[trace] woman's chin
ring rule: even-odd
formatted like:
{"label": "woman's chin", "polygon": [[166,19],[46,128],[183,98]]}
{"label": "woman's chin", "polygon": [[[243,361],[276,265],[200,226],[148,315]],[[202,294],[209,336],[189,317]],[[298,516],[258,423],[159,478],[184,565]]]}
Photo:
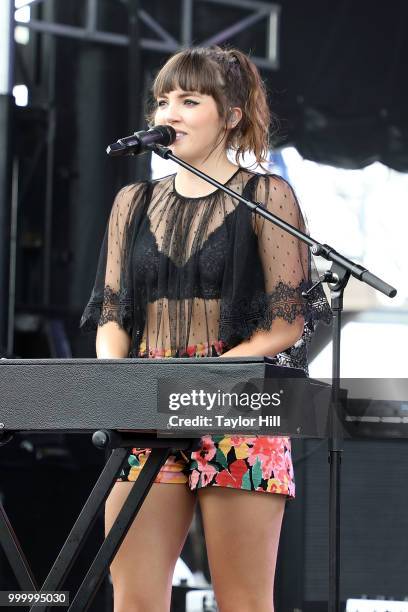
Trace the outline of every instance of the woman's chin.
{"label": "woman's chin", "polygon": [[175,151],[179,151],[188,150],[189,147],[181,140],[175,140],[169,147],[169,148]]}
{"label": "woman's chin", "polygon": [[183,142],[176,142],[168,147],[172,152],[175,155],[184,161],[188,161],[193,162],[191,161],[197,157],[195,153],[190,150],[188,146],[183,146]]}

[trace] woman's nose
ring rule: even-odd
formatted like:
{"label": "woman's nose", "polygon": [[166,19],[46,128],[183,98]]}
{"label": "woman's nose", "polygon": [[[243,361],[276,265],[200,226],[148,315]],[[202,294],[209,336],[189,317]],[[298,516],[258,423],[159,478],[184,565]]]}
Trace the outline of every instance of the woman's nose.
{"label": "woman's nose", "polygon": [[177,106],[169,103],[163,110],[164,111],[162,116],[165,120],[169,124],[178,122],[180,119],[180,115],[179,110]]}

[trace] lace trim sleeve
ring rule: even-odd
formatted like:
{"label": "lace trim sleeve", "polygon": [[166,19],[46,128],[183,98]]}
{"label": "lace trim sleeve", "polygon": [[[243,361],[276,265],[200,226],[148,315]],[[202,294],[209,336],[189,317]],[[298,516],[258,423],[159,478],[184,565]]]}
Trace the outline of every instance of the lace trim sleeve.
{"label": "lace trim sleeve", "polygon": [[105,286],[103,291],[102,296],[98,297],[94,291],[81,317],[80,326],[83,331],[95,331],[98,326],[102,326],[108,322],[113,321],[129,333],[132,331],[132,320],[133,306],[132,301],[125,289],[119,292],[115,291],[109,286]]}
{"label": "lace trim sleeve", "polygon": [[306,299],[302,295],[312,284],[304,281],[296,287],[280,282],[271,293],[260,292],[248,299],[244,298],[232,300],[223,300],[220,315],[220,339],[230,346],[249,339],[256,330],[262,330],[266,331],[270,329],[274,320],[279,317],[289,323],[293,323],[298,316],[304,316],[305,324],[313,331],[320,320],[330,325],[332,318],[332,313],[323,290],[321,286],[316,287]]}

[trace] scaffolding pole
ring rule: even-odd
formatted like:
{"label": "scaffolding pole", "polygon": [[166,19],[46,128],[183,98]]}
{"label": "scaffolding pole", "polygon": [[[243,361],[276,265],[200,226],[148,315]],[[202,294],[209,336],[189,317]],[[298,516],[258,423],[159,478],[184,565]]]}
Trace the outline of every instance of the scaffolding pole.
{"label": "scaffolding pole", "polygon": [[11,193],[12,179],[12,123],[14,104],[14,99],[12,94],[14,57],[14,0],[1,0],[0,5],[0,355],[8,351],[9,325],[10,254]]}

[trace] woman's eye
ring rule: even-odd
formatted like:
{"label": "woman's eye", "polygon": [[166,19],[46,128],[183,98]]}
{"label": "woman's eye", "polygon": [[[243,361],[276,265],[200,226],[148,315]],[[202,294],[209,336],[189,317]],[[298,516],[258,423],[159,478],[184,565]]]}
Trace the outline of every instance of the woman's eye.
{"label": "woman's eye", "polygon": [[[184,101],[184,105],[191,106],[195,106],[199,104],[198,102],[190,99],[185,99]],[[156,103],[157,108],[159,108],[163,107],[168,104],[167,100],[157,100]]]}

